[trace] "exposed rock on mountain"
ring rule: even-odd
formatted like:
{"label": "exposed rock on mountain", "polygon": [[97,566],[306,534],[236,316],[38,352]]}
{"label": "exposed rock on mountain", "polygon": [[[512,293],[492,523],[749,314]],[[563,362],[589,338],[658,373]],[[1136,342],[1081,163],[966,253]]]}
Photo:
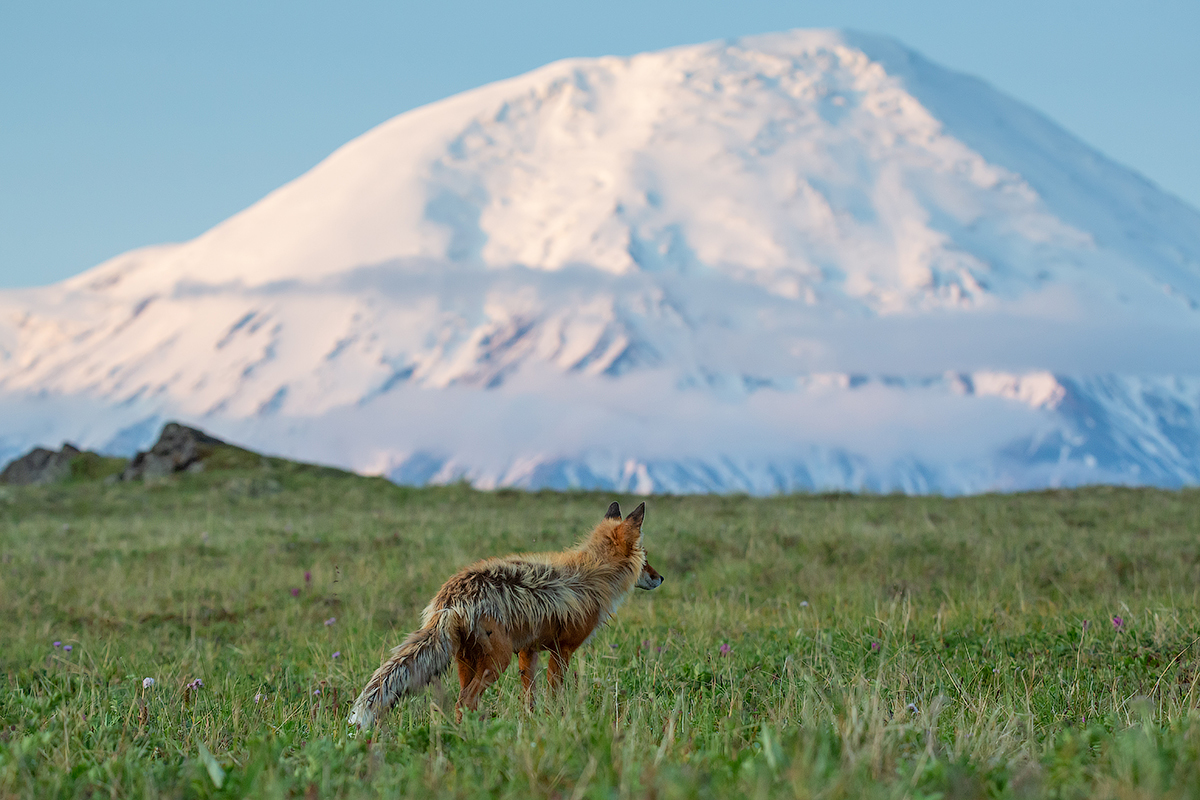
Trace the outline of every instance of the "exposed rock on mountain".
{"label": "exposed rock on mountain", "polygon": [[64,443],[60,451],[54,451],[43,448],[35,448],[23,456],[8,463],[0,474],[0,483],[12,485],[33,485],[54,483],[67,479],[71,474],[71,463],[82,451],[69,443]]}
{"label": "exposed rock on mountain", "polygon": [[170,421],[164,426],[157,442],[147,451],[137,453],[122,473],[121,480],[130,480],[161,477],[188,469],[202,468],[204,458],[212,454],[217,446],[224,445],[223,441],[207,434],[200,430]]}

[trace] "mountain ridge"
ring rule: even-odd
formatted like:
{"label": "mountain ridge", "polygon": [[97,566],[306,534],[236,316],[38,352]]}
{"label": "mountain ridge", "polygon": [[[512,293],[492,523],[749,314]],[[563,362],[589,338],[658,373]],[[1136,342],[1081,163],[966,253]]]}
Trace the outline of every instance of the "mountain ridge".
{"label": "mountain ridge", "polygon": [[[949,72],[891,40],[851,32],[793,31],[619,58],[569,59],[402,114],[348,143],[307,173],[189,243],[134,250],[54,287],[0,293],[0,404],[12,408],[0,448],[22,449],[51,431],[89,446],[127,447],[141,429],[178,416],[262,450],[387,474],[406,482],[470,479],[480,485],[755,491],[837,488],[958,492],[1101,481],[1179,485],[1199,481],[1200,387],[1200,313],[1200,214],[1090,149],[1043,116],[975,79]],[[54,421],[37,410],[37,396],[88,409],[81,421]],[[418,423],[397,430],[391,415]]]}

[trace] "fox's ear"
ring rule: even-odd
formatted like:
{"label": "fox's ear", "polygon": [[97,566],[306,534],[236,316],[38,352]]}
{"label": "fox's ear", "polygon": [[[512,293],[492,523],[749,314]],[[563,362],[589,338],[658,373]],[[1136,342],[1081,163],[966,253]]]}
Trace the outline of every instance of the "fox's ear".
{"label": "fox's ear", "polygon": [[624,524],[630,527],[634,530],[640,531],[643,522],[645,510],[645,503],[643,502],[636,507],[624,520]]}
{"label": "fox's ear", "polygon": [[614,519],[619,520],[621,519],[621,512],[618,502],[612,502],[608,508],[604,518],[608,520]]}

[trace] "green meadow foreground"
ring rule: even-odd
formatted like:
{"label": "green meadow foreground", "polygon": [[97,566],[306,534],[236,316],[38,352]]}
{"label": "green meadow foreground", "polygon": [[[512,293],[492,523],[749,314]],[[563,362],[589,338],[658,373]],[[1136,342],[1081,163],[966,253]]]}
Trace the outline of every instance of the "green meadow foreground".
{"label": "green meadow foreground", "polygon": [[144,485],[87,480],[46,488],[0,488],[0,724],[0,796],[461,797],[1200,797],[1200,595],[1200,492],[1104,489],[959,499],[846,496],[650,497],[644,542],[665,583],[655,592],[636,592],[572,662],[576,680],[557,698],[539,680],[537,712],[522,710],[515,664],[460,726],[452,723],[456,679],[401,704],[370,736],[353,734],[344,721],[349,705],[387,650],[419,624],[419,611],[453,570],[486,555],[569,546],[601,518],[612,495],[398,488],[380,480],[256,458]]}

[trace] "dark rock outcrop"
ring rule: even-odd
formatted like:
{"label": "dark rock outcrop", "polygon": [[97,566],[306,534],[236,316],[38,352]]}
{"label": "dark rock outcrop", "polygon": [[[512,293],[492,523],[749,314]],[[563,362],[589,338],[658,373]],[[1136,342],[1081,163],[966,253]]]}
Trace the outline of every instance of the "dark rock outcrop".
{"label": "dark rock outcrop", "polygon": [[72,460],[82,452],[70,443],[64,443],[60,451],[54,451],[43,448],[36,448],[25,455],[9,463],[0,474],[0,483],[12,485],[32,485],[54,483],[70,477]]}
{"label": "dark rock outcrop", "polygon": [[226,443],[197,429],[170,421],[164,427],[158,440],[149,451],[139,452],[130,462],[121,475],[121,480],[131,480],[165,476],[201,465],[202,460],[213,453],[216,447]]}

